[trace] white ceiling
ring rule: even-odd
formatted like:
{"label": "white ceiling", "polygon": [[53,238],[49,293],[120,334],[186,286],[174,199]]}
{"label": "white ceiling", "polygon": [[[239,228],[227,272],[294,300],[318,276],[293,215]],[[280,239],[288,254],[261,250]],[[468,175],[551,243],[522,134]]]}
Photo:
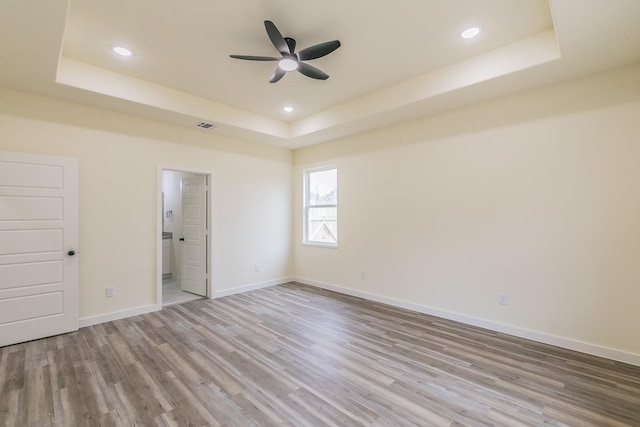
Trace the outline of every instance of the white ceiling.
{"label": "white ceiling", "polygon": [[[630,64],[640,62],[640,0],[398,0],[391,2],[364,0],[308,2],[289,0],[246,0],[235,2],[200,0],[177,2],[173,0],[0,0],[0,86],[27,91],[188,126],[201,121],[216,123],[217,129],[203,132],[219,133],[290,148],[296,148],[406,120]],[[295,38],[299,49],[338,38],[343,45],[330,55],[309,62],[331,76],[327,81],[314,80],[292,71],[275,85],[267,82],[277,63],[229,59],[229,54],[278,56],[264,29],[263,20],[273,20],[283,35]],[[483,29],[477,38],[465,41],[458,34],[472,24]],[[131,58],[118,57],[110,48],[114,45],[124,45],[135,52]],[[295,106],[294,113],[284,113],[282,106]]]}

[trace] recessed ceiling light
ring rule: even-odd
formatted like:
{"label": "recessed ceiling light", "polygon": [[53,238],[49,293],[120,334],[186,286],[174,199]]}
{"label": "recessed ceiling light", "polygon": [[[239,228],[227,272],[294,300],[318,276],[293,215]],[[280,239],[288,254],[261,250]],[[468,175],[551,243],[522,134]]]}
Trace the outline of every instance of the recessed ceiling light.
{"label": "recessed ceiling light", "polygon": [[461,35],[462,38],[469,39],[476,37],[480,32],[480,28],[476,27],[470,27],[462,32]]}
{"label": "recessed ceiling light", "polygon": [[292,71],[297,69],[298,65],[297,61],[294,60],[289,58],[286,58],[279,61],[279,66],[282,70],[287,71]]}
{"label": "recessed ceiling light", "polygon": [[120,46],[113,46],[113,50],[118,54],[126,57],[130,56],[133,54],[132,51],[124,47]]}
{"label": "recessed ceiling light", "polygon": [[283,110],[288,113],[293,111],[294,109],[293,107],[289,106],[285,106],[284,108],[283,106]]}

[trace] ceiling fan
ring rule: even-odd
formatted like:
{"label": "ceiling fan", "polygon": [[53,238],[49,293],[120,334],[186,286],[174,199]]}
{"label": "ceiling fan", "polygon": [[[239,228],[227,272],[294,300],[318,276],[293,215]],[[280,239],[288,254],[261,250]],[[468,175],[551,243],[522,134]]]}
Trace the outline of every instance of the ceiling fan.
{"label": "ceiling fan", "polygon": [[296,55],[295,51],[296,43],[295,39],[288,37],[283,37],[273,22],[266,20],[264,23],[267,33],[272,43],[282,56],[278,57],[253,56],[243,55],[230,55],[231,58],[246,60],[261,61],[279,61],[278,67],[269,79],[269,83],[277,83],[287,72],[296,70],[308,77],[321,80],[326,80],[330,76],[319,69],[301,61],[306,61],[316,59],[325,56],[340,47],[340,41],[335,40],[322,43],[300,50]]}

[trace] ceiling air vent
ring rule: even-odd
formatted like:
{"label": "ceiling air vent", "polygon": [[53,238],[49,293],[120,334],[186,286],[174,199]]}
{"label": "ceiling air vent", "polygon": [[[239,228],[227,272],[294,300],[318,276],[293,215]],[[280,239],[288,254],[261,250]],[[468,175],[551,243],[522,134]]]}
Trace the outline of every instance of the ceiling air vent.
{"label": "ceiling air vent", "polygon": [[206,122],[200,122],[196,124],[195,125],[195,126],[203,129],[210,130],[215,128],[216,126],[215,124]]}

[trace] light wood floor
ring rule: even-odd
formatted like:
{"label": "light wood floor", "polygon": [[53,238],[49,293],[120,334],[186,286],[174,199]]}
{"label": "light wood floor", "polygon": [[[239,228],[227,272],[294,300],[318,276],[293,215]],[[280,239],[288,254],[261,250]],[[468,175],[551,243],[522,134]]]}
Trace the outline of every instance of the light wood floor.
{"label": "light wood floor", "polygon": [[547,425],[640,426],[640,368],[532,342],[294,283],[214,300],[203,300],[167,307],[158,312],[81,329],[76,333],[0,348],[0,425],[39,426],[183,425],[262,426],[420,426]]}

